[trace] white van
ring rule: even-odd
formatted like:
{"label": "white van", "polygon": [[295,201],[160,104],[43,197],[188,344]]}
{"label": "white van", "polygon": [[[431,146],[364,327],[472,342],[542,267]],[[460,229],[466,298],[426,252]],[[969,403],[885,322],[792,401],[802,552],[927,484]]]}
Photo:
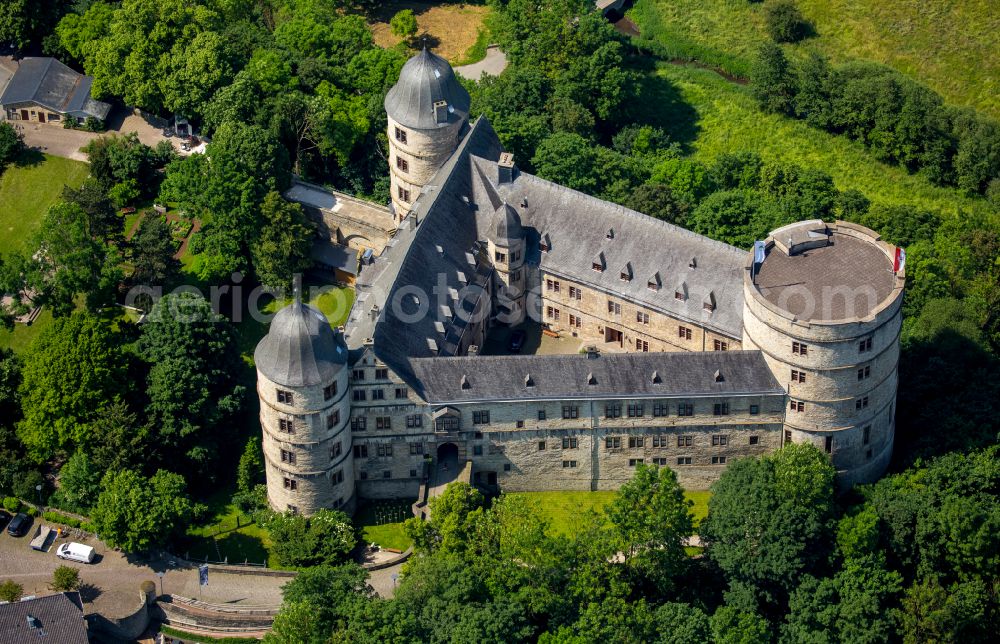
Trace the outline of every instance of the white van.
{"label": "white van", "polygon": [[95,552],[94,547],[72,542],[61,544],[57,550],[57,556],[63,559],[75,561],[82,563],[92,563],[95,557]]}

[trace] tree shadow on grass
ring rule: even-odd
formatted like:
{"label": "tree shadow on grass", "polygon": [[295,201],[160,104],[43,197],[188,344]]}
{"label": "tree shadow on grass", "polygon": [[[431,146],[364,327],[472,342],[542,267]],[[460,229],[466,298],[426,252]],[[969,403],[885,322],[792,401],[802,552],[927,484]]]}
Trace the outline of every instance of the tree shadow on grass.
{"label": "tree shadow on grass", "polygon": [[671,140],[680,144],[684,153],[690,153],[691,144],[696,140],[701,129],[698,123],[700,116],[694,107],[685,101],[678,87],[669,80],[657,74],[654,62],[650,60],[645,62],[634,62],[632,66],[640,75],[639,84],[639,97],[632,106],[633,117],[636,122],[661,128],[669,134]]}
{"label": "tree shadow on grass", "polygon": [[39,150],[35,148],[26,148],[15,158],[13,163],[17,167],[22,168],[35,167],[41,165],[45,160],[44,154]]}

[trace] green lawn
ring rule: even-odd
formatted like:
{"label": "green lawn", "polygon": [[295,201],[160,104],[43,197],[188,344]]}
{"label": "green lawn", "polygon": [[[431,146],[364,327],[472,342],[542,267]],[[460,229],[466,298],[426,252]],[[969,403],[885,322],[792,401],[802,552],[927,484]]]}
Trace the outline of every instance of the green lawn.
{"label": "green lawn", "polygon": [[30,152],[23,157],[22,165],[10,165],[0,177],[0,253],[21,248],[39,227],[42,217],[48,208],[58,201],[64,186],[79,187],[88,175],[90,166],[82,162]]}
{"label": "green lawn", "polygon": [[[950,103],[971,106],[1000,119],[1000,58],[997,53],[1000,42],[1000,12],[993,0],[957,0],[930,2],[923,0],[797,0],[796,4],[815,27],[817,35],[789,48],[794,56],[803,56],[810,51],[822,52],[836,62],[864,59],[886,64],[932,87]],[[692,55],[706,62],[722,65],[734,73],[746,74],[748,60],[757,44],[767,38],[763,18],[763,4],[736,0],[638,0],[630,14],[644,35],[654,38],[672,52]]]}
{"label": "green lawn", "polygon": [[405,520],[412,517],[411,505],[416,499],[395,501],[374,501],[363,505],[359,508],[354,517],[354,523],[359,532],[359,538],[365,543],[375,543],[382,547],[403,551],[412,546],[412,541],[404,534],[402,526]]}
{"label": "green lawn", "polygon": [[223,561],[227,559],[231,563],[261,563],[267,560],[270,567],[277,567],[277,562],[268,550],[269,540],[267,532],[251,522],[250,518],[239,514],[230,501],[232,489],[223,489],[207,500],[211,514],[210,518],[200,525],[189,527],[184,545],[184,551],[174,553],[181,556],[189,555],[192,560],[202,560]]}
{"label": "green lawn", "polygon": [[964,196],[957,189],[934,186],[921,176],[910,174],[903,169],[875,161],[862,144],[812,128],[803,121],[761,112],[747,89],[706,70],[662,63],[646,83],[646,89],[654,96],[662,94],[673,98],[678,108],[657,108],[658,101],[648,101],[651,120],[664,125],[674,137],[689,144],[696,159],[709,163],[724,152],[755,151],[766,160],[780,160],[823,170],[831,175],[839,189],[857,188],[873,201],[897,204],[911,204],[952,214],[971,211],[990,211],[984,199]]}
{"label": "green lawn", "polygon": [[[582,515],[592,510],[602,515],[605,506],[614,499],[616,492],[612,491],[548,491],[546,492],[526,492],[508,493],[509,496],[523,498],[534,504],[542,518],[548,522],[551,532],[555,534],[572,535]],[[694,503],[692,510],[697,525],[707,514],[707,503],[712,493],[706,491],[685,491],[685,496]]]}

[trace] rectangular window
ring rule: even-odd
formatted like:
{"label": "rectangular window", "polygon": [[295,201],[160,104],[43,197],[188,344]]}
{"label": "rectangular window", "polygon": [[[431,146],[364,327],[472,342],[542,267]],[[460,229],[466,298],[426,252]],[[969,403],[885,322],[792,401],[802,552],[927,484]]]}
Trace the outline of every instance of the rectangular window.
{"label": "rectangular window", "polygon": [[644,437],[638,436],[630,436],[628,443],[630,448],[644,448]]}
{"label": "rectangular window", "polygon": [[713,465],[717,465],[726,464],[726,456],[713,456],[711,460]]}
{"label": "rectangular window", "polygon": [[870,442],[871,425],[863,427],[863,444],[867,446]]}
{"label": "rectangular window", "polygon": [[375,378],[383,380],[388,379],[388,368],[377,368],[375,371]]}
{"label": "rectangular window", "polygon": [[825,444],[824,448],[826,453],[832,453],[833,441],[833,437],[828,435],[825,439]]}
{"label": "rectangular window", "polygon": [[387,430],[391,429],[391,417],[376,417],[376,430]]}
{"label": "rectangular window", "polygon": [[297,491],[297,481],[286,477],[283,480],[284,488],[291,491]]}
{"label": "rectangular window", "polygon": [[606,437],[606,449],[621,449],[621,437]]}
{"label": "rectangular window", "polygon": [[582,290],[579,288],[570,285],[569,290],[569,295],[571,299],[582,300]]}
{"label": "rectangular window", "polygon": [[582,324],[582,318],[573,314],[569,314],[569,326],[573,328],[581,328]]}
{"label": "rectangular window", "polygon": [[639,417],[644,417],[644,412],[643,405],[640,403],[630,403],[627,407],[627,415],[634,418]]}
{"label": "rectangular window", "polygon": [[340,421],[339,414],[339,410],[335,410],[335,411],[327,416],[327,428],[331,429],[337,425]]}
{"label": "rectangular window", "polygon": [[356,417],[352,418],[351,423],[351,427],[353,431],[366,431],[366,417],[361,417]]}
{"label": "rectangular window", "polygon": [[510,472],[511,470],[511,464],[509,463],[505,463],[503,467],[503,471],[506,472]]}
{"label": "rectangular window", "polygon": [[752,445],[758,445],[759,443],[759,438],[760,437],[753,435],[749,437],[749,444]]}
{"label": "rectangular window", "polygon": [[282,390],[277,390],[277,402],[285,404],[293,404],[294,400],[293,393],[288,391]]}
{"label": "rectangular window", "polygon": [[677,465],[691,465],[692,463],[692,458],[690,457],[677,457]]}
{"label": "rectangular window", "polygon": [[391,478],[391,470],[384,470],[383,473],[383,477],[384,479],[388,479]]}
{"label": "rectangular window", "polygon": [[620,304],[609,300],[608,303],[608,313],[616,315],[620,315],[621,311]]}
{"label": "rectangular window", "polygon": [[334,460],[342,454],[342,446],[341,442],[337,441],[331,446],[330,451],[330,460]]}
{"label": "rectangular window", "polygon": [[794,382],[804,383],[806,379],[806,375],[805,372],[793,369],[791,372],[791,380]]}
{"label": "rectangular window", "polygon": [[563,460],[562,463],[563,468],[576,468],[577,466],[577,461],[573,460]]}
{"label": "rectangular window", "polygon": [[790,403],[790,408],[789,406],[790,411],[799,412],[804,412],[804,402],[791,400]]}
{"label": "rectangular window", "polygon": [[399,186],[397,191],[398,197],[401,201],[406,202],[410,202],[410,191]]}
{"label": "rectangular window", "polygon": [[784,435],[784,444],[787,445],[792,443],[792,434],[791,430],[785,430]]}
{"label": "rectangular window", "polygon": [[293,434],[294,432],[294,419],[289,419],[279,418],[279,430],[286,433]]}
{"label": "rectangular window", "polygon": [[423,449],[423,443],[409,443],[409,453],[411,456],[422,455],[424,450]]}
{"label": "rectangular window", "polygon": [[407,144],[407,132],[399,127],[395,127],[395,136],[396,140],[403,144]]}
{"label": "rectangular window", "polygon": [[728,351],[728,342],[715,339],[713,342],[714,351]]}
{"label": "rectangular window", "polygon": [[410,469],[410,477],[413,478],[417,478],[418,474],[416,469]]}
{"label": "rectangular window", "polygon": [[360,480],[367,480],[369,474],[365,471],[361,471],[359,475]]}
{"label": "rectangular window", "polygon": [[358,380],[364,380],[365,376],[365,371],[362,369],[356,369],[352,371],[352,378],[357,381]]}
{"label": "rectangular window", "polygon": [[285,450],[280,450],[281,460],[283,463],[294,464],[296,463],[296,456],[294,452],[289,451]]}
{"label": "rectangular window", "polygon": [[352,389],[352,397],[353,401],[366,401],[366,391],[362,389]]}
{"label": "rectangular window", "polygon": [[377,457],[391,457],[393,454],[393,449],[391,443],[379,443],[377,446]]}
{"label": "rectangular window", "polygon": [[759,415],[759,405],[755,404],[751,404],[749,407],[749,414],[752,415]]}
{"label": "rectangular window", "polygon": [[343,470],[338,470],[331,475],[331,482],[334,484],[341,484],[344,480]]}
{"label": "rectangular window", "polygon": [[578,448],[578,439],[574,437],[564,437],[562,440],[562,449],[574,449]]}
{"label": "rectangular window", "polygon": [[385,394],[384,390],[380,389],[375,389],[371,391],[372,395],[372,400],[382,400],[385,398]]}
{"label": "rectangular window", "polygon": [[546,279],[546,287],[547,291],[558,293],[560,292],[560,283],[558,280]]}
{"label": "rectangular window", "polygon": [[870,377],[871,369],[870,365],[858,370],[857,375],[859,381],[867,379]]}
{"label": "rectangular window", "polygon": [[669,415],[669,408],[668,404],[664,403],[655,403],[652,409],[652,413],[654,417],[664,417]]}
{"label": "rectangular window", "polygon": [[483,449],[482,445],[475,445],[473,448],[473,454],[476,456],[482,456],[483,454]]}
{"label": "rectangular window", "polygon": [[402,157],[396,156],[396,162],[397,168],[404,172],[408,172],[409,168],[408,161]]}
{"label": "rectangular window", "polygon": [[872,338],[870,337],[864,339],[860,341],[859,346],[859,353],[863,353],[872,350]]}
{"label": "rectangular window", "polygon": [[693,445],[693,437],[689,435],[678,435],[677,438],[677,447],[689,447]]}
{"label": "rectangular window", "polygon": [[537,417],[539,421],[542,421],[546,420],[546,411],[543,409],[539,409],[537,413]]}
{"label": "rectangular window", "polygon": [[692,336],[692,331],[690,328],[683,326],[678,326],[678,335],[680,339],[687,340],[691,340]]}
{"label": "rectangular window", "polygon": [[395,399],[404,399],[408,398],[408,388],[404,387],[396,387],[395,390]]}
{"label": "rectangular window", "polygon": [[455,416],[446,415],[448,416],[443,416],[437,419],[435,423],[435,427],[436,431],[451,432],[457,431],[459,428],[459,418]]}
{"label": "rectangular window", "polygon": [[869,397],[866,396],[861,399],[856,400],[856,410],[860,410],[868,407],[869,403]]}
{"label": "rectangular window", "polygon": [[525,421],[523,420],[517,420],[516,423],[516,428],[523,428],[525,423]]}
{"label": "rectangular window", "polygon": [[801,355],[803,356],[807,355],[808,349],[807,344],[798,342],[792,342],[792,350],[793,354]]}
{"label": "rectangular window", "polygon": [[324,400],[329,400],[336,396],[337,392],[337,383],[335,382],[330,385],[326,386],[323,390],[324,396]]}
{"label": "rectangular window", "polygon": [[546,443],[543,439],[542,441],[538,441],[537,446],[538,451],[544,451],[546,448]]}
{"label": "rectangular window", "polygon": [[693,403],[678,403],[678,416],[694,416],[694,408]]}
{"label": "rectangular window", "polygon": [[605,413],[605,417],[610,419],[617,418],[621,417],[621,404],[617,403],[606,404]]}
{"label": "rectangular window", "polygon": [[490,424],[490,412],[487,410],[483,410],[479,411],[473,411],[473,425]]}
{"label": "rectangular window", "polygon": [[713,407],[713,414],[716,416],[720,416],[729,415],[729,403],[716,403]]}
{"label": "rectangular window", "polygon": [[637,323],[649,325],[649,314],[641,311],[637,311]]}
{"label": "rectangular window", "polygon": [[648,341],[642,340],[637,338],[635,342],[636,346],[636,351],[643,352],[648,352],[649,348]]}
{"label": "rectangular window", "polygon": [[367,445],[355,445],[353,449],[355,458],[368,458],[368,452]]}
{"label": "rectangular window", "polygon": [[630,467],[634,467],[640,464],[644,463],[644,459],[640,458],[636,458],[634,459],[629,459],[629,465]]}
{"label": "rectangular window", "polygon": [[652,459],[653,464],[657,466],[664,466],[664,468],[667,464],[667,459],[664,457],[660,457]]}
{"label": "rectangular window", "polygon": [[657,448],[667,447],[666,437],[657,435],[652,437],[652,447]]}
{"label": "rectangular window", "polygon": [[712,446],[728,446],[728,435],[712,435]]}
{"label": "rectangular window", "polygon": [[574,419],[578,418],[579,414],[579,407],[572,405],[564,405],[562,408],[562,419]]}

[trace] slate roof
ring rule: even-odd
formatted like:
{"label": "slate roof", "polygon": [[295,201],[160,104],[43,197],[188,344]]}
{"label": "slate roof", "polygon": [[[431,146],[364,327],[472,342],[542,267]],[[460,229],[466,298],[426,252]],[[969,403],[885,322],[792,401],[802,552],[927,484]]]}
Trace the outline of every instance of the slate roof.
{"label": "slate roof", "polygon": [[357,275],[359,270],[358,261],[358,251],[348,247],[325,240],[318,240],[313,243],[310,256],[313,260],[325,266],[335,268],[351,275]]}
{"label": "slate roof", "polygon": [[325,315],[314,307],[295,301],[278,312],[272,320],[268,333],[257,345],[254,355],[255,365],[267,378],[278,384],[293,387],[317,385],[331,380],[339,369],[346,365],[348,356],[347,349],[340,334],[333,331]]}
{"label": "slate roof", "polygon": [[[512,182],[481,186],[480,200],[484,202],[495,189],[506,203],[517,205],[527,238],[525,261],[592,288],[639,303],[653,310],[661,311],[681,320],[687,320],[733,338],[741,338],[743,301],[742,290],[743,269],[748,250],[739,249],[613,203],[602,200],[525,173],[517,172]],[[481,170],[474,175],[489,183],[498,175],[496,160],[476,157],[472,162]],[[674,294],[679,291],[687,293],[686,300],[677,300]],[[550,250],[542,253],[538,244],[543,240]],[[599,262],[605,267],[602,272],[595,271],[593,265]],[[710,311],[703,305],[713,301],[715,307]],[[632,275],[629,281],[622,280],[623,272]],[[649,283],[659,284],[657,290],[650,289]],[[480,234],[483,239],[490,231],[485,229]]]}
{"label": "slate roof", "polygon": [[108,103],[94,100],[90,94],[93,78],[88,76],[81,75],[54,58],[44,57],[29,57],[21,60],[14,74],[0,99],[0,104],[7,106],[23,103],[35,103],[55,112],[82,117],[91,116],[103,120],[107,117],[111,107]]}
{"label": "slate roof", "polygon": [[495,211],[495,219],[496,223],[490,238],[504,246],[509,246],[511,241],[519,239],[523,236],[523,230],[520,217],[515,207],[505,202]]}
{"label": "slate roof", "polygon": [[[0,605],[0,642],[7,643],[35,642],[40,641],[49,644],[88,644],[87,628],[79,592],[67,592]],[[37,620],[34,629],[29,622],[29,615]]]}
{"label": "slate roof", "polygon": [[402,125],[418,129],[433,129],[441,126],[434,114],[434,103],[444,99],[448,104],[449,114],[448,123],[454,123],[468,118],[471,99],[469,95],[459,82],[448,62],[424,48],[421,52],[407,61],[402,68],[398,82],[390,89],[385,98],[384,106],[389,117]]}
{"label": "slate roof", "polygon": [[413,359],[409,369],[414,374],[418,393],[431,404],[517,400],[670,397],[698,397],[730,394],[747,395],[783,395],[784,391],[769,370],[760,351],[727,351],[720,352],[625,353],[588,355],[484,356]]}

